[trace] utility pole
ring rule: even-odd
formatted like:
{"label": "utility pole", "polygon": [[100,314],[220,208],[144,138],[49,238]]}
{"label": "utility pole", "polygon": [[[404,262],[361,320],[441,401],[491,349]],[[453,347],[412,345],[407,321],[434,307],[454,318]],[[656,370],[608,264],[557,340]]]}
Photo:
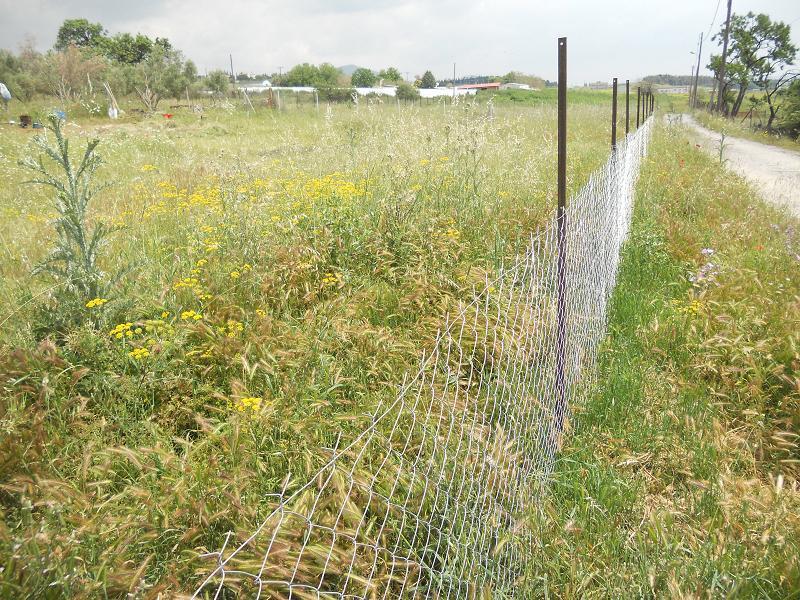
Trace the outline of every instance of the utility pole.
{"label": "utility pole", "polygon": [[699,38],[699,46],[697,56],[697,66],[694,73],[694,77],[692,97],[691,108],[696,108],[697,100],[698,87],[699,77],[699,71],[701,59],[703,39],[703,34],[701,31]]}
{"label": "utility pole", "polygon": [[455,80],[456,78],[456,64],[454,61],[453,72],[453,102],[455,99],[456,91],[456,84]]}
{"label": "utility pole", "polygon": [[233,66],[232,58],[232,54],[230,54],[230,60],[231,76],[235,85],[236,82],[236,77]]}
{"label": "utility pole", "polygon": [[728,0],[727,5],[727,15],[721,60],[721,65],[719,75],[719,86],[717,100],[717,112],[722,113],[724,106],[724,84],[726,65],[726,58],[729,39],[730,27],[732,4],[732,0]]}

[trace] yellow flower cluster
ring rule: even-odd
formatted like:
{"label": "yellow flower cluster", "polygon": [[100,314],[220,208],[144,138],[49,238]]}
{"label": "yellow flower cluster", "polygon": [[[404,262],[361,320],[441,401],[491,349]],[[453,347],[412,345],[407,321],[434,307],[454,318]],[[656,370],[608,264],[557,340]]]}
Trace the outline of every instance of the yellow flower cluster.
{"label": "yellow flower cluster", "polygon": [[136,360],[142,360],[150,356],[149,350],[145,348],[136,348],[128,353],[129,356]]}
{"label": "yellow flower cluster", "polygon": [[199,283],[199,279],[191,277],[187,277],[177,282],[173,285],[173,289],[177,290],[183,288],[195,288]]}
{"label": "yellow flower cluster", "polygon": [[237,337],[238,333],[242,332],[244,328],[243,323],[229,318],[225,326],[221,326],[217,328],[218,332],[227,336],[225,337],[232,338]]}
{"label": "yellow flower cluster", "polygon": [[147,172],[156,171],[157,169],[158,168],[154,165],[150,164],[146,164],[141,167],[141,171],[143,172]]}
{"label": "yellow flower cluster", "polygon": [[248,272],[252,270],[252,266],[248,263],[244,263],[241,267],[230,272],[230,278],[235,280],[240,278],[243,273]]}
{"label": "yellow flower cluster", "polygon": [[283,188],[289,196],[305,198],[312,200],[316,200],[321,198],[336,197],[341,200],[347,201],[363,195],[366,188],[366,181],[353,182],[345,178],[343,173],[335,172],[319,178],[305,178],[301,172],[296,178],[283,181]]}
{"label": "yellow flower cluster", "polygon": [[323,275],[322,282],[323,286],[336,286],[341,282],[342,276],[340,273],[328,272]]}
{"label": "yellow flower cluster", "polygon": [[676,312],[684,314],[695,315],[699,314],[703,310],[704,306],[702,302],[697,299],[693,299],[687,302],[682,301],[674,298],[671,302],[675,308]]}
{"label": "yellow flower cluster", "polygon": [[109,332],[109,336],[113,337],[117,339],[121,339],[124,337],[131,337],[135,334],[132,330],[133,322],[128,322],[126,323],[121,323],[117,325]]}
{"label": "yellow flower cluster", "polygon": [[239,412],[244,412],[248,411],[254,414],[260,411],[263,399],[255,397],[246,397],[237,399],[234,404],[235,409]]}
{"label": "yellow flower cluster", "polygon": [[191,320],[198,321],[202,319],[202,315],[193,310],[189,310],[181,312],[181,320]]}
{"label": "yellow flower cluster", "polygon": [[93,299],[88,301],[85,306],[88,308],[92,308],[99,307],[103,305],[109,301],[107,299],[99,298],[95,298]]}

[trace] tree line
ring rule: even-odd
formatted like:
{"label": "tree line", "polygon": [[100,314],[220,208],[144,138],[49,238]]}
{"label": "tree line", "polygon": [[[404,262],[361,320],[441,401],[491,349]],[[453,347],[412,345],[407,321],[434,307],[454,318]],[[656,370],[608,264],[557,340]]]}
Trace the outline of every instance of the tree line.
{"label": "tree line", "polygon": [[113,96],[138,98],[145,110],[153,112],[165,98],[194,98],[204,90],[219,96],[225,95],[236,80],[252,81],[270,79],[273,85],[311,87],[317,89],[321,99],[332,101],[349,101],[354,87],[367,88],[381,84],[397,86],[397,96],[402,100],[419,99],[419,89],[430,89],[442,85],[457,85],[489,81],[526,83],[534,87],[543,87],[548,83],[538,77],[514,71],[505,74],[468,77],[455,80],[438,80],[430,69],[406,82],[397,67],[389,66],[376,71],[359,66],[349,77],[330,63],[296,65],[284,72],[251,76],[241,72],[237,77],[223,70],[214,70],[201,77],[194,62],[189,59],[166,38],[124,32],[111,34],[102,25],[83,18],[66,19],[59,28],[53,47],[45,52],[38,52],[31,41],[25,41],[17,53],[0,48],[0,81],[6,84],[14,97],[26,102],[38,94],[57,96],[62,104],[81,102],[99,112],[100,108],[97,98],[113,90]]}
{"label": "tree line", "polygon": [[[716,82],[715,93],[722,96],[722,115],[735,118],[742,111],[746,98],[748,111],[765,107],[768,112],[766,127],[767,131],[783,131],[797,136],[800,130],[800,71],[793,68],[797,55],[797,48],[791,41],[791,26],[780,21],[772,21],[768,15],[749,12],[745,14],[732,14],[730,22],[728,51],[725,62],[724,77],[720,87],[720,75],[722,71],[722,54],[712,54],[707,67],[713,72]],[[726,32],[727,24],[723,24],[721,30],[711,38],[722,45]],[[755,88],[758,92],[747,97],[747,91]]]}

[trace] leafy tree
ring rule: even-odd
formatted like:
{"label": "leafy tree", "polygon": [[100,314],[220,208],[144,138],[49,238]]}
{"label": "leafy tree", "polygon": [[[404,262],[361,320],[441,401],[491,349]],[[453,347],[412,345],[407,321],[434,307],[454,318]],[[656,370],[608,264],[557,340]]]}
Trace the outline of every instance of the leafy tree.
{"label": "leafy tree", "polygon": [[50,53],[44,58],[41,68],[37,74],[42,85],[51,93],[55,94],[64,103],[78,100],[88,88],[91,78],[98,75],[106,69],[106,63],[99,57],[84,54],[78,47],[72,45],[62,52]]}
{"label": "leafy tree", "polygon": [[[738,93],[733,102],[730,114],[737,114],[745,97],[746,91],[751,82],[764,92],[764,96],[771,114],[766,128],[771,129],[779,109],[776,101],[780,96],[781,90],[791,82],[792,78],[782,75],[776,79],[777,75],[793,64],[798,50],[791,42],[791,33],[790,26],[781,22],[773,22],[768,15],[750,12],[745,15],[733,15],[731,19],[729,50],[730,61],[726,61],[726,79],[721,93],[726,94],[731,85],[738,85]],[[718,75],[721,65],[721,58],[717,55],[712,55],[708,66]],[[724,27],[713,39],[722,40],[724,35]]]}
{"label": "leafy tree", "polygon": [[[0,49],[0,81],[6,84],[13,97],[26,101],[30,100],[37,91],[37,84],[41,84],[35,73],[41,69],[41,55],[31,47],[23,47],[18,57],[8,50]],[[49,88],[41,91],[50,92]]]}
{"label": "leafy tree", "polygon": [[314,65],[307,63],[302,63],[293,67],[281,77],[281,85],[288,86],[314,86],[319,76],[319,69]]}
{"label": "leafy tree", "polygon": [[784,101],[782,105],[782,111],[780,129],[792,137],[796,138],[800,137],[800,79],[795,79],[787,88]]}
{"label": "leafy tree", "polygon": [[398,69],[394,67],[390,67],[381,70],[378,74],[378,77],[386,81],[394,83],[402,81],[402,76]]}
{"label": "leafy tree", "polygon": [[361,67],[354,71],[351,77],[351,82],[354,87],[373,87],[377,81],[377,78],[373,72],[369,69]]}
{"label": "leafy tree", "polygon": [[73,45],[79,47],[95,47],[99,45],[104,41],[106,32],[101,24],[97,23],[91,23],[87,19],[66,19],[62,24],[58,31],[55,46],[56,50],[62,51]]}
{"label": "leafy tree", "polygon": [[435,88],[438,82],[430,70],[425,72],[420,81],[419,88],[430,89]]}
{"label": "leafy tree", "polygon": [[167,95],[177,97],[185,88],[183,56],[179,51],[165,48],[161,45],[154,45],[152,50],[145,59],[136,65],[134,71],[135,89],[146,109],[151,112],[155,111],[160,100]]}
{"label": "leafy tree", "polygon": [[516,71],[511,71],[500,78],[500,83],[521,83],[526,84],[533,88],[543,88],[545,85],[545,81],[540,77],[529,75]]}
{"label": "leafy tree", "polygon": [[399,100],[408,101],[414,101],[420,97],[420,93],[417,88],[412,85],[405,82],[401,82],[398,86],[396,90],[396,95]]}
{"label": "leafy tree", "polygon": [[105,40],[101,45],[103,51],[106,57],[114,61],[127,64],[137,64],[146,59],[153,50],[155,43],[149,38],[141,34],[134,36],[128,33],[121,33]]}
{"label": "leafy tree", "polygon": [[224,95],[228,90],[230,82],[230,77],[228,73],[222,70],[215,70],[210,72],[205,79],[205,85],[209,90],[218,95]]}
{"label": "leafy tree", "polygon": [[321,88],[335,87],[340,85],[341,72],[330,63],[323,63],[318,66],[307,63],[302,63],[293,67],[279,79],[280,85],[289,86],[305,86]]}
{"label": "leafy tree", "polygon": [[323,63],[319,65],[318,70],[317,78],[313,84],[318,87],[323,86],[336,86],[341,84],[342,73],[333,65],[329,63]]}

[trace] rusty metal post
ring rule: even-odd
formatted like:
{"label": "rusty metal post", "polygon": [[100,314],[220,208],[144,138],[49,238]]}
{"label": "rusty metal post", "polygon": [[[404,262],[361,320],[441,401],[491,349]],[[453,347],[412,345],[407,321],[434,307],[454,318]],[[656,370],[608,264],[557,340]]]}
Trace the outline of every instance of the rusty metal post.
{"label": "rusty metal post", "polygon": [[625,128],[626,140],[629,133],[630,125],[630,114],[629,116],[630,108],[630,81],[626,79],[626,98],[625,121]]}
{"label": "rusty metal post", "polygon": [[616,152],[617,141],[617,109],[618,87],[618,79],[613,77],[612,84],[612,117],[611,140],[611,146],[612,152]]}
{"label": "rusty metal post", "polygon": [[636,125],[637,131],[640,126],[641,101],[641,87],[637,87],[637,108],[636,121]]}
{"label": "rusty metal post", "polygon": [[567,397],[565,376],[566,332],[566,189],[566,172],[567,104],[567,37],[558,38],[558,102],[557,159],[558,163],[557,184],[558,203],[556,216],[557,224],[557,303],[556,309],[557,329],[555,368],[555,388],[556,395],[554,412],[556,432],[560,433],[563,429]]}

